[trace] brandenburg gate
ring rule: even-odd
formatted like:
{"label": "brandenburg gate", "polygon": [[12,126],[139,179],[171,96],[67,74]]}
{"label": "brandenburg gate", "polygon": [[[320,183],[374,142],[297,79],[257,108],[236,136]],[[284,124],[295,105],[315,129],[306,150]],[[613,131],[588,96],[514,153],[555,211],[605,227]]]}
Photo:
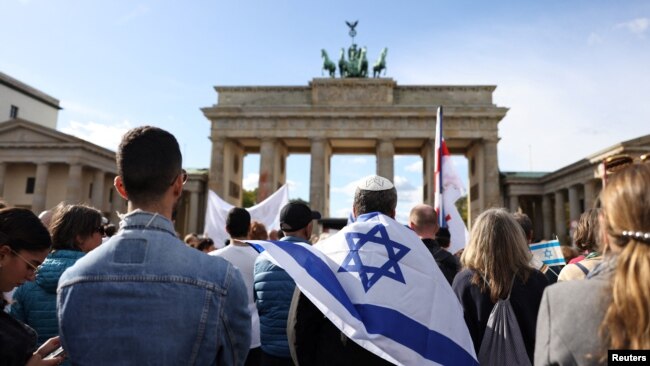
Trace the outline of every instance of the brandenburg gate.
{"label": "brandenburg gate", "polygon": [[487,208],[494,206],[503,206],[500,190],[497,152],[498,124],[506,114],[507,108],[496,106],[493,102],[494,86],[399,85],[392,78],[315,78],[305,86],[217,86],[217,104],[201,109],[211,124],[212,152],[208,187],[231,204],[241,205],[242,199],[243,159],[246,154],[260,153],[258,201],[269,196],[286,181],[286,159],[290,153],[306,153],[311,155],[309,204],[327,217],[329,213],[330,160],[333,154],[376,154],[376,174],[394,180],[394,155],[413,154],[423,157],[423,202],[431,204],[433,195],[434,147],[436,112],[438,106],[444,106],[444,121],[443,134],[451,153],[465,155],[469,162],[469,207],[471,219]]}

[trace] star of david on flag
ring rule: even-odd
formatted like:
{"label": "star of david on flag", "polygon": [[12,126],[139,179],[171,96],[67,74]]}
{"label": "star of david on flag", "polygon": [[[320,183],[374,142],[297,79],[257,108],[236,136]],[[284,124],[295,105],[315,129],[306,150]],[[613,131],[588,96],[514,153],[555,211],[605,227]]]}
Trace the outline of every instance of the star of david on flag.
{"label": "star of david on flag", "polygon": [[560,245],[559,240],[553,240],[551,241],[543,242],[532,244],[529,247],[534,258],[539,261],[549,266],[562,265],[566,264]]}
{"label": "star of david on flag", "polygon": [[[402,283],[405,283],[404,277],[398,263],[400,259],[406,255],[410,250],[407,246],[401,244],[390,239],[384,225],[378,224],[367,233],[353,232],[349,232],[344,235],[350,250],[338,272],[357,272],[362,282],[363,287],[366,292],[383,276],[387,277]],[[388,260],[380,267],[365,265],[362,260],[359,251],[365,244],[370,244],[381,245],[386,249]]]}
{"label": "star of david on flag", "polygon": [[414,232],[387,216],[377,213],[358,216],[355,221],[331,237],[312,246],[306,244],[281,241],[248,241],[255,247],[284,269],[292,277],[303,294],[346,336],[369,351],[397,365],[478,365],[472,341],[464,321],[462,307],[429,251]]}

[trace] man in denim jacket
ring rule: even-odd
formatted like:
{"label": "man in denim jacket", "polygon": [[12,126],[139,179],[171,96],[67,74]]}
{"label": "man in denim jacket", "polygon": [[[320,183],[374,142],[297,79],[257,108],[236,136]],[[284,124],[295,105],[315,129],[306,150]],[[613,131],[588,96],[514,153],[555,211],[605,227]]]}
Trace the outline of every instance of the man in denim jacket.
{"label": "man in denim jacket", "polygon": [[125,134],[117,152],[118,175],[115,179],[115,189],[129,202],[127,215],[122,218],[119,233],[64,272],[59,281],[57,305],[62,345],[74,365],[242,365],[249,350],[251,325],[246,288],[238,270],[222,258],[210,256],[187,246],[177,238],[171,220],[173,208],[181,196],[186,175],[182,168],[182,159],[177,141],[171,134],[158,128],[146,126],[133,129]]}

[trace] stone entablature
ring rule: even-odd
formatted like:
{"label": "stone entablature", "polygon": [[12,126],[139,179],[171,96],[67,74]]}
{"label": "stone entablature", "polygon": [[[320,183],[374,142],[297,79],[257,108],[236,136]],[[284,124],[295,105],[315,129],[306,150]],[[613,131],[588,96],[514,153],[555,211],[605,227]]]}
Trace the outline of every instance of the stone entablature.
{"label": "stone entablature", "polygon": [[501,203],[496,147],[498,142],[498,124],[508,110],[492,104],[492,96],[495,86],[399,86],[393,79],[330,79],[316,78],[306,86],[295,86],[214,87],[218,94],[218,104],[201,109],[212,124],[211,137],[213,148],[209,185],[218,195],[235,205],[241,202],[241,171],[233,171],[232,167],[241,166],[243,157],[247,153],[261,153],[260,170],[259,199],[263,199],[285,182],[284,162],[288,153],[310,153],[312,157],[310,199],[312,206],[325,214],[329,195],[329,157],[335,153],[370,153],[377,155],[377,173],[393,180],[393,158],[395,154],[420,154],[424,159],[425,202],[431,202],[433,175],[433,147],[437,106],[444,105],[444,136],[451,152],[465,154],[476,168],[471,172],[469,184],[473,186],[470,201],[471,216],[475,217],[481,210]]}

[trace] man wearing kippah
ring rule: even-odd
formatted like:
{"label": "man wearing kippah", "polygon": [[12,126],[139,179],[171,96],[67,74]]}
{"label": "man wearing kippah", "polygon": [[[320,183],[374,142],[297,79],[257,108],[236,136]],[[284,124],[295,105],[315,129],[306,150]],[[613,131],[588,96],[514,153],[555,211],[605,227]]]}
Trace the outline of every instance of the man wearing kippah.
{"label": "man wearing kippah", "polygon": [[[292,356],[300,365],[331,366],[342,365],[393,365],[391,363],[365,349],[350,339],[325,317],[321,311],[303,294],[296,288],[292,301],[287,331],[290,337]],[[371,216],[380,213],[392,218],[396,216],[397,192],[392,182],[384,177],[373,175],[361,180],[356,189],[353,205],[353,214],[356,221],[366,215]]]}
{"label": "man wearing kippah", "polygon": [[[262,254],[256,259],[254,271],[254,282],[255,298],[260,320],[260,328],[262,355],[261,366],[274,366],[293,365],[289,349],[287,337],[287,316],[295,287],[295,283],[285,270],[271,262],[266,255]],[[309,239],[312,233],[313,221],[321,218],[320,212],[312,211],[306,204],[295,202],[284,206],[280,213],[280,227],[284,234],[281,241],[309,243]]]}

